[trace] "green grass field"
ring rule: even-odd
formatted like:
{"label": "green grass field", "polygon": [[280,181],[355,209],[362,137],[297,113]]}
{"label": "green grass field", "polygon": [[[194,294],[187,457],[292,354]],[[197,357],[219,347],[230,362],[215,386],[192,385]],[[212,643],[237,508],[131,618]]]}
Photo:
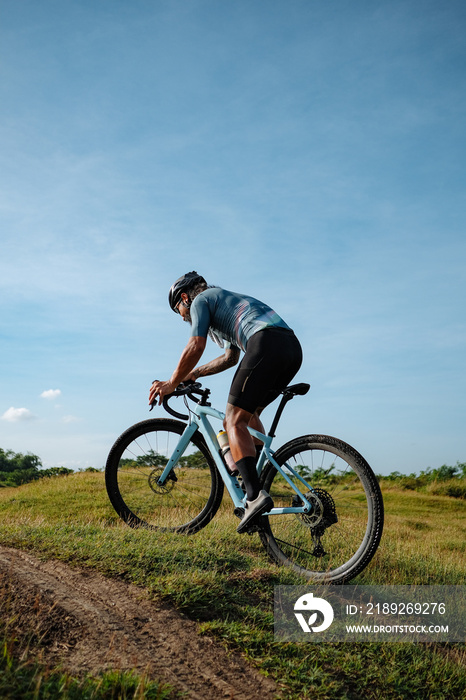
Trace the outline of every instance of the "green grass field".
{"label": "green grass field", "polygon": [[[286,568],[279,568],[268,560],[257,535],[251,537],[236,535],[237,521],[226,496],[214,521],[199,533],[188,536],[131,529],[119,521],[108,500],[102,473],[78,473],[69,476],[38,480],[22,487],[0,489],[0,541],[4,545],[31,550],[42,556],[97,569],[106,576],[117,576],[146,588],[154,598],[163,598],[200,624],[200,633],[213,635],[228,648],[242,651],[251,664],[275,679],[285,698],[315,698],[319,700],[350,698],[466,698],[466,660],[464,648],[458,645],[384,644],[325,644],[319,645],[280,643],[273,640],[273,585],[299,584],[304,582]],[[466,569],[466,501],[457,499],[397,489],[392,486],[384,492],[386,522],[382,543],[371,565],[352,583],[371,584],[464,584]],[[3,695],[0,679],[0,697],[122,697],[157,697],[153,686],[139,686],[130,678],[125,687],[121,678],[106,682],[105,695],[93,685],[86,695],[60,694],[58,686],[47,695]],[[14,673],[18,663],[9,653],[6,639],[0,674]],[[113,681],[119,691],[108,690]]]}

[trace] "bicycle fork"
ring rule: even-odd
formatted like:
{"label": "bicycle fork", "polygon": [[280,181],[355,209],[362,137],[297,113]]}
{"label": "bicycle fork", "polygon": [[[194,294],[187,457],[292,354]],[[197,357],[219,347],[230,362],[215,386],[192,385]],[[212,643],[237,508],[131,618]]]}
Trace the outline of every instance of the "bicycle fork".
{"label": "bicycle fork", "polygon": [[191,423],[193,424],[188,425],[180,437],[180,439],[172,454],[164,468],[157,482],[157,486],[164,486],[166,482],[170,477],[172,471],[188,446],[194,433],[197,431],[197,424]]}

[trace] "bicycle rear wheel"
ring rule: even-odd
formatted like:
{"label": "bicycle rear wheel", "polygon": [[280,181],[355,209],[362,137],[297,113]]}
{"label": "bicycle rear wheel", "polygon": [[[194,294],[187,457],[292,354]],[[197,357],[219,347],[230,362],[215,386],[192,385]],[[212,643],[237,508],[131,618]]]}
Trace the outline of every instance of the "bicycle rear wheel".
{"label": "bicycle rear wheel", "polygon": [[105,473],[107,493],[114,508],[121,518],[132,527],[146,527],[151,529],[175,531],[188,534],[196,532],[202,528],[213,518],[222,500],[223,484],[211,455],[202,437],[195,432],[187,448],[178,460],[164,485],[159,485],[158,480],[178,444],[180,438],[187,425],[181,422],[162,418],[143,421],[126,430],[116,441],[109,453]]}
{"label": "bicycle rear wheel", "polygon": [[[313,506],[313,513],[273,515],[269,516],[259,534],[268,553],[276,563],[288,566],[311,581],[339,584],[349,581],[363,570],[375,554],[382,534],[384,513],[382,495],[376,478],[368,464],[358,452],[344,442],[328,436],[308,435],[293,440],[281,447],[274,456],[278,465],[283,468]],[[262,475],[263,488],[273,497],[275,507],[301,506],[302,502],[290,486],[270,462],[265,465]],[[309,486],[309,491],[286,468],[287,464],[304,478]]]}

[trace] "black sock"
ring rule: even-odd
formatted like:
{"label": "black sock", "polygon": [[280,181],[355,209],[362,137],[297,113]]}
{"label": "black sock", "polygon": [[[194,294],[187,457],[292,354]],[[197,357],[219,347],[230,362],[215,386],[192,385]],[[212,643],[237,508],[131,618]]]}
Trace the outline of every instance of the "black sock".
{"label": "black sock", "polygon": [[236,463],[246,489],[247,500],[250,501],[255,500],[259,494],[261,489],[258,475],[256,469],[256,458],[251,456],[252,457],[245,457],[237,461]]}

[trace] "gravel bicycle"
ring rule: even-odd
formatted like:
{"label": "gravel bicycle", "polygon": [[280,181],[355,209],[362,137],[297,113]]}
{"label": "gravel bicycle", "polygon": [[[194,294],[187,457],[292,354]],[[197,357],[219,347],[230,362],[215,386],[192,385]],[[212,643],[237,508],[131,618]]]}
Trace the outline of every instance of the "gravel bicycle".
{"label": "gravel bicycle", "polygon": [[[247,533],[257,532],[269,556],[278,564],[288,566],[311,581],[340,584],[350,581],[366,567],[376,552],[383,530],[384,507],[379,484],[369,465],[355,449],[338,439],[323,435],[305,435],[291,440],[275,451],[271,448],[277,426],[286,404],[297,395],[306,395],[310,384],[299,383],[285,389],[267,436],[249,427],[250,433],[264,444],[256,466],[263,487],[272,497],[275,507],[254,521]],[[108,456],[105,474],[107,491],[114,509],[129,526],[188,534],[196,533],[210,522],[218,510],[226,487],[233,503],[235,515],[241,518],[244,512],[245,495],[240,477],[230,476],[211,419],[224,420],[224,413],[212,407],[209,401],[210,391],[197,382],[181,384],[173,394],[164,398],[163,407],[176,419],[156,418],[142,421],[129,428],[116,440]],[[189,415],[179,413],[168,404],[172,398],[183,396]]]}

